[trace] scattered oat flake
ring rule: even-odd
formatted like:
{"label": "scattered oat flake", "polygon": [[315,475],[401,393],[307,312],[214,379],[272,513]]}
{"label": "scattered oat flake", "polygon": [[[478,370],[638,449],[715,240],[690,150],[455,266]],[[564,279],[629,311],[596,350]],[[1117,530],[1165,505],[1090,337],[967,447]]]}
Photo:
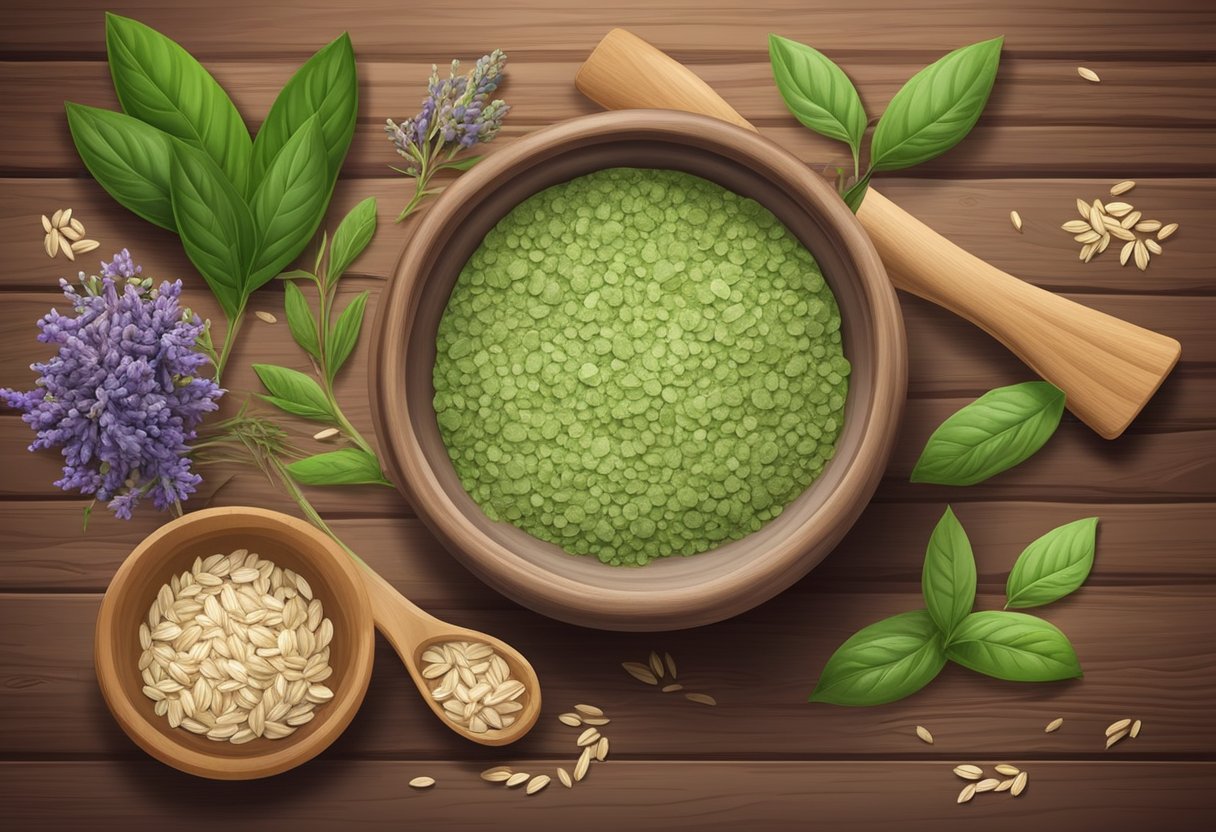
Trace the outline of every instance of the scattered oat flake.
{"label": "scattered oat flake", "polygon": [[528,795],[534,794],[542,790],[550,783],[551,779],[548,775],[541,774],[534,777],[528,784],[525,790]]}
{"label": "scattered oat flake", "polygon": [[622,666],[624,670],[636,679],[646,684],[653,685],[658,685],[658,680],[647,666],[637,662],[623,662]]}
{"label": "scattered oat flake", "polygon": [[1023,227],[1022,220],[1018,211],[1012,209],[1009,216],[1012,224],[1016,231],[1021,232]]}
{"label": "scattered oat flake", "polygon": [[1169,223],[1161,228],[1157,233],[1157,239],[1162,241],[1169,237],[1177,231],[1179,227],[1178,223]]}
{"label": "scattered oat flake", "polygon": [[674,684],[669,684],[662,687],[661,690],[663,693],[667,693],[679,691],[684,689],[684,685],[677,683],[672,683]]}
{"label": "scattered oat flake", "polygon": [[662,678],[664,674],[664,666],[657,652],[651,651],[649,658],[649,665],[656,678]]}
{"label": "scattered oat flake", "polygon": [[1108,737],[1117,732],[1129,726],[1132,720],[1129,718],[1123,718],[1112,723],[1105,729],[1105,735]]}
{"label": "scattered oat flake", "polygon": [[1000,780],[995,778],[988,778],[975,783],[975,789],[977,793],[981,793],[996,790],[1000,783]]}
{"label": "scattered oat flake", "polygon": [[569,772],[563,768],[559,768],[556,770],[559,781],[568,789],[573,787],[573,781]]}
{"label": "scattered oat flake", "polygon": [[1111,187],[1110,192],[1111,196],[1119,196],[1135,188],[1136,182],[1131,180],[1125,180]]}
{"label": "scattered oat flake", "polygon": [[425,789],[434,786],[436,781],[432,777],[426,776],[419,776],[421,777],[416,777],[409,781],[409,786],[416,789]]}
{"label": "scattered oat flake", "polygon": [[1016,779],[1008,779],[1002,780],[994,790],[996,792],[1002,792],[1010,790]]}
{"label": "scattered oat flake", "polygon": [[716,700],[712,695],[701,693],[685,693],[685,698],[691,701],[702,704],[713,706],[717,704]]}
{"label": "scattered oat flake", "polygon": [[273,324],[277,323],[277,317],[269,312],[261,310],[255,311],[255,316],[259,319],[268,324]]}
{"label": "scattered oat flake", "polygon": [[917,725],[915,729],[915,732],[919,739],[926,743],[931,745],[934,744],[934,739],[930,731],[923,726]]}
{"label": "scattered oat flake", "polygon": [[483,771],[480,776],[482,780],[489,782],[504,782],[512,776],[513,772],[509,767],[501,766],[497,766]]}
{"label": "scattered oat flake", "polygon": [[506,786],[510,788],[516,787],[529,780],[531,775],[525,772],[515,772],[505,782]]}
{"label": "scattered oat flake", "polygon": [[579,727],[582,723],[581,717],[575,713],[564,713],[558,716],[559,722],[570,727]]}
{"label": "scattered oat flake", "polygon": [[1010,788],[1010,792],[1012,796],[1016,797],[1022,794],[1026,787],[1028,782],[1028,773],[1022,770],[1015,778]]}
{"label": "scattered oat flake", "polygon": [[1136,738],[1140,732],[1142,724],[1141,719],[1136,719],[1132,725],[1129,734],[1129,738]]}
{"label": "scattered oat flake", "polygon": [[978,780],[982,778],[983,774],[983,770],[978,766],[971,764],[962,764],[954,768],[953,772],[959,777],[966,780]]}
{"label": "scattered oat flake", "polygon": [[1087,67],[1079,66],[1077,70],[1078,75],[1082,78],[1093,83],[1099,83],[1101,80],[1097,73]]}
{"label": "scattered oat flake", "polygon": [[1047,724],[1044,730],[1045,733],[1052,733],[1058,730],[1062,725],[1065,720],[1061,717],[1053,720]]}
{"label": "scattered oat flake", "polygon": [[1105,747],[1109,749],[1114,745],[1129,735],[1129,729],[1123,729],[1107,736]]}
{"label": "scattered oat flake", "polygon": [[330,427],[317,432],[313,436],[314,440],[323,441],[338,435],[340,431],[336,428]]}
{"label": "scattered oat flake", "polygon": [[976,785],[973,783],[968,783],[960,792],[957,799],[957,803],[961,804],[969,802],[974,796],[976,792]]}
{"label": "scattered oat flake", "polygon": [[664,653],[665,664],[672,679],[677,679],[677,667],[674,659],[670,653]]}
{"label": "scattered oat flake", "polygon": [[47,215],[43,214],[41,217],[41,222],[44,229],[44,232],[49,234],[53,229],[54,227]]}
{"label": "scattered oat flake", "polygon": [[994,767],[996,772],[1009,777],[1013,777],[1020,773],[1020,769],[1010,764],[1001,763]]}
{"label": "scattered oat flake", "polygon": [[576,711],[587,716],[598,717],[604,716],[604,712],[601,708],[587,704],[576,704],[574,707]]}

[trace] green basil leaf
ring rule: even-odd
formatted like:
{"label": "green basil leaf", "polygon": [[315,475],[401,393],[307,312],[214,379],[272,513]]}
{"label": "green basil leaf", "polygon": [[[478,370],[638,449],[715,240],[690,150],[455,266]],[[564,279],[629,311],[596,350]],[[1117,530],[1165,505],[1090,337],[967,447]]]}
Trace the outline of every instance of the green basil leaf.
{"label": "green basil leaf", "polygon": [[293,462],[286,466],[287,470],[296,481],[306,485],[343,485],[366,484],[387,484],[376,458],[365,451],[355,448],[347,448],[336,451],[315,455]]}
{"label": "green basil leaf", "polygon": [[298,344],[314,358],[320,359],[320,353],[317,330],[317,325],[307,301],[298,286],[293,281],[286,281],[285,286],[285,310],[290,332]]}
{"label": "green basil leaf", "polygon": [[173,150],[170,172],[172,208],[186,254],[204,278],[230,320],[235,319],[243,308],[246,297],[243,286],[253,243],[253,224],[248,209],[240,195],[211,159],[193,148],[177,142]]}
{"label": "green basil leaf", "polygon": [[261,364],[253,364],[253,369],[270,394],[261,396],[267,401],[284,411],[310,420],[334,423],[337,419],[320,385],[311,377],[295,370],[275,365]]}
{"label": "green basil leaf", "polygon": [[477,155],[458,160],[443,163],[436,168],[459,171],[466,171],[470,169],[485,158],[484,155]]}
{"label": "green basil leaf", "polygon": [[848,639],[828,660],[810,700],[850,706],[878,705],[901,699],[921,689],[938,675],[946,660],[941,634],[925,609],[889,617],[864,628]]}
{"label": "green basil leaf", "polygon": [[66,114],[73,141],[83,162],[96,181],[120,204],[140,217],[160,227],[175,231],[169,179],[172,153],[172,139],[161,131],[127,115],[65,101]]}
{"label": "green basil leaf", "polygon": [[315,114],[319,119],[327,161],[329,185],[325,193],[326,203],[353,136],[358,106],[358,88],[355,58],[349,35],[345,33],[320,50],[300,68],[279,93],[253,143],[250,190],[257,188],[274,159],[295,133]]}
{"label": "green basil leaf", "polygon": [[247,296],[278,274],[300,254],[314,234],[323,216],[329,194],[326,182],[325,152],[318,118],[314,116],[305,123],[280,151],[263,177],[252,198],[251,207],[257,234],[257,242],[244,289]]}
{"label": "green basil leaf", "polygon": [[947,638],[971,611],[974,605],[977,579],[976,567],[969,539],[951,508],[947,508],[932,534],[928,545],[922,571],[922,591],[928,612],[940,630]]}
{"label": "green basil leaf", "polygon": [[909,167],[931,159],[950,149],[969,133],[986,105],[996,75],[1003,39],[999,37],[955,50],[914,75],[893,97],[876,127],[871,144],[871,163],[876,170],[891,170]]}
{"label": "green basil leaf", "polygon": [[775,35],[769,35],[769,49],[771,66],[776,85],[787,107],[799,122],[813,131],[848,144],[855,160],[859,157],[861,140],[866,126],[866,118],[860,98],[854,86],[847,76],[834,62],[812,47]]}
{"label": "green basil leaf", "polygon": [[1043,619],[1020,613],[997,611],[982,611],[967,616],[946,646],[947,657],[972,670],[1003,680],[1023,682],[1042,682],[1081,677],[1082,671],[1074,649],[1066,636],[1056,627]]}
{"label": "green basil leaf", "polygon": [[1098,517],[1089,517],[1060,526],[1048,532],[1027,546],[1014,565],[1007,582],[1007,608],[1029,608],[1051,603],[1071,593],[1081,586],[1090,573],[1094,559]]}
{"label": "green basil leaf", "polygon": [[252,140],[235,106],[222,88],[200,63],[176,42],[135,20],[106,13],[106,40],[110,70],[119,102],[126,113],[207,153],[243,195],[245,190],[252,147]]}
{"label": "green basil leaf", "polygon": [[842,197],[850,209],[855,213],[859,210],[867,192],[872,174],[867,172],[862,178],[842,194]]}
{"label": "green basil leaf", "polygon": [[377,203],[375,197],[369,197],[358,204],[343,218],[334,235],[330,248],[330,258],[326,281],[331,285],[338,280],[350,265],[363,251],[370,242],[376,229],[377,217]]}
{"label": "green basil leaf", "polygon": [[277,279],[290,282],[294,280],[303,279],[314,280],[314,275],[306,270],[298,269],[283,272],[278,275]]}
{"label": "green basil leaf", "polygon": [[1065,393],[1048,382],[1035,381],[994,389],[950,416],[931,435],[911,474],[911,481],[949,485],[969,485],[981,482],[1024,461],[1040,449],[1057,428],[1065,405]]}
{"label": "green basil leaf", "polygon": [[353,350],[357,343],[363,320],[365,307],[369,294],[366,290],[352,300],[340,315],[333,328],[326,346],[328,375],[331,382]]}

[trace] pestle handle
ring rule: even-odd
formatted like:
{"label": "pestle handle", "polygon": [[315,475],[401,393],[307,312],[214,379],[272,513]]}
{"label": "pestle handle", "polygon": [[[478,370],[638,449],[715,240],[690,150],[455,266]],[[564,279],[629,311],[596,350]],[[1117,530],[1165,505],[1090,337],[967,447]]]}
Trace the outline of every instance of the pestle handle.
{"label": "pestle handle", "polygon": [[[1037,373],[1065,391],[1068,408],[1103,438],[1116,439],[1148,402],[1180,358],[1181,346],[1176,340],[1064,298],[1013,277],[958,247],[871,188],[856,216],[870,236],[895,286],[928,300],[968,320],[993,336]],[[645,41],[623,29],[613,29],[601,41],[576,74],[575,85],[587,97],[609,109],[675,109],[712,116],[751,130],[756,129],[695,73]]]}

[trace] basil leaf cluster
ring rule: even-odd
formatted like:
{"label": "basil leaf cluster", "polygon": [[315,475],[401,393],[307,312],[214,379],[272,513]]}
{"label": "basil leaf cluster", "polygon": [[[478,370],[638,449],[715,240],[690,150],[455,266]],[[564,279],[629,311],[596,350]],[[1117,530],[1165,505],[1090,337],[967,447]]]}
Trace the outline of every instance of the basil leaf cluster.
{"label": "basil leaf cluster", "polygon": [[770,62],[776,86],[791,113],[807,128],[848,145],[854,160],[853,184],[845,189],[845,176],[840,176],[841,196],[855,213],[860,208],[873,173],[906,168],[930,160],[952,148],[971,131],[987,103],[997,73],[1003,36],[957,49],[912,76],[894,96],[879,119],[871,140],[869,166],[863,174],[860,164],[862,139],[868,122],[858,92],[842,69],[820,52],[808,46],[773,34],[769,39]]}
{"label": "basil leaf cluster", "polygon": [[107,13],[106,38],[109,67],[122,113],[69,102],[65,104],[70,132],[81,159],[97,182],[119,203],[147,221],[179,234],[186,254],[207,283],[229,321],[229,344],[245,310],[249,296],[292,262],[312,238],[329,204],[339,169],[352,140],[359,100],[354,52],[346,33],[310,57],[280,92],[255,139],[251,136],[230,97],[205,68],[178,43],[135,20]]}
{"label": "basil leaf cluster", "polygon": [[1098,517],[1086,518],[1055,528],[1030,544],[1020,555],[1008,577],[1006,611],[973,611],[976,591],[976,567],[969,538],[949,506],[931,534],[922,571],[922,590],[925,608],[893,616],[861,629],[836,650],[827,663],[809,700],[849,706],[868,706],[889,703],[913,694],[933,680],[948,661],[1005,681],[1044,682],[1080,677],[1083,672],[1072,644],[1059,629],[1044,619],[1007,609],[1039,606],[1059,599],[1078,588],[1092,569]]}

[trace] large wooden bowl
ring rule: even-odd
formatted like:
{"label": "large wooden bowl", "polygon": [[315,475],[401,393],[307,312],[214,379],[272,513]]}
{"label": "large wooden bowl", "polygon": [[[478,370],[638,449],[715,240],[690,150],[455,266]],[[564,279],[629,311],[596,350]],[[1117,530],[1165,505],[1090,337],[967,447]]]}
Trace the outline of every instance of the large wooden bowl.
{"label": "large wooden bowl", "polygon": [[[672,111],[637,110],[587,116],[542,129],[497,152],[460,177],[424,215],[382,298],[377,320],[371,375],[373,412],[387,472],[444,545],[484,581],[523,605],[563,621],[604,629],[657,630],[692,627],[727,618],[767,600],[808,572],[835,546],[866,505],[883,472],[894,442],[906,388],[905,338],[898,303],[877,254],[857,221],[836,194],[798,159],[759,135],[714,119]],[[777,518],[750,536],[695,556],[663,558],[640,568],[613,568],[587,557],[575,557],[508,524],[491,521],[464,491],[444,447],[434,412],[432,376],[437,328],[457,275],[486,233],[518,203],[546,187],[610,166],[675,169],[699,176],[766,205],[818,259],[842,311],[844,349],[853,371],[837,453],[820,477]]]}
{"label": "large wooden bowl", "polygon": [[[374,631],[371,608],[358,565],[328,537],[304,521],[279,513],[255,508],[222,507],[193,512],[163,526],[141,542],[118,569],[104,597],[96,626],[94,652],[95,669],[105,702],[122,729],[151,756],[189,774],[224,780],[251,779],[277,774],[304,763],[329,746],[350,723],[364,698],[373,665]],[[334,692],[334,699],[316,708],[316,718],[282,740],[258,739],[239,745],[214,741],[171,726],[166,719],[153,713],[153,702],[144,696],[138,662],[141,652],[138,631],[159,589],[173,575],[189,570],[195,557],[234,551],[243,547],[305,577],[333,624],[330,663],[334,673],[326,683]]]}

